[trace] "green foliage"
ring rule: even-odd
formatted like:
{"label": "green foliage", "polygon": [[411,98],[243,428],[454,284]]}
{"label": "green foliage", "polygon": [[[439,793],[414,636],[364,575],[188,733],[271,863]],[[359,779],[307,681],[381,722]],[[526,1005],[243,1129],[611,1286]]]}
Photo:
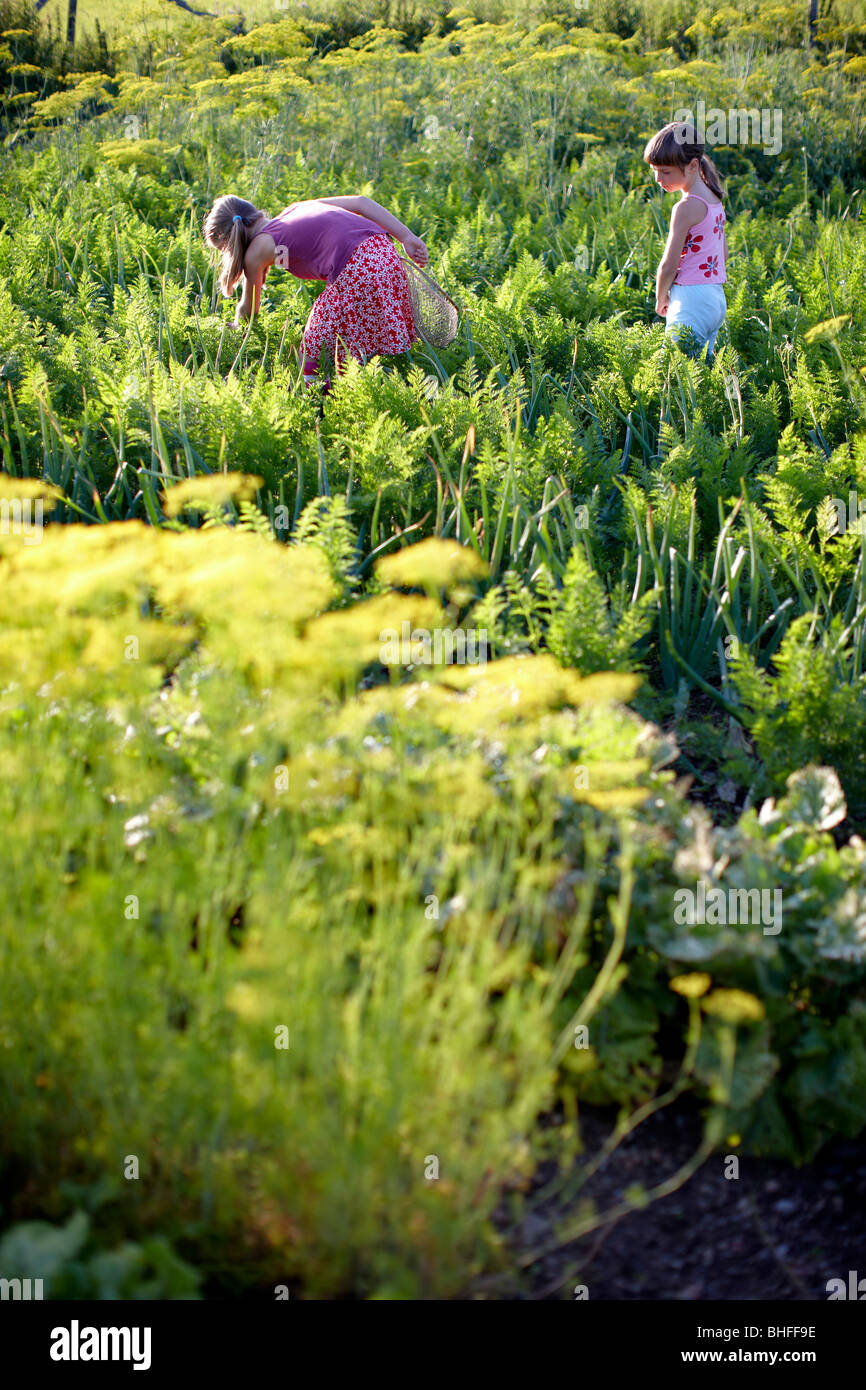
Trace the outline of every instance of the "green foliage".
{"label": "green foliage", "polygon": [[[62,1289],[118,1289],[128,1296],[185,1296],[193,1287],[150,1231],[173,1231],[209,1286],[224,1287],[225,1248],[253,1249],[258,1283],[287,1282],[303,1296],[455,1296],[504,1259],[493,1215],[504,1185],[523,1187],[547,1144],[535,1121],[556,1096],[556,1007],[570,987],[591,920],[605,920],[603,901],[563,920],[554,900],[564,833],[582,825],[585,881],[598,881],[612,835],[627,862],[630,808],[666,787],[647,757],[659,733],[622,707],[637,685],[631,676],[599,675],[584,681],[546,656],[460,667],[366,688],[380,657],[383,630],[448,621],[433,599],[393,590],[330,611],[349,550],[344,508],[316,506],[289,547],[230,525],[178,531],[135,524],[53,528],[36,547],[4,537],[2,813],[9,829],[1,936],[4,1147],[0,1181],[10,1187],[21,1164],[35,1179],[11,1204],[19,1222],[39,1216],[44,1155],[51,1154],[52,1217],[66,1220],[73,1193],[108,1184],[94,1210],[94,1259],[72,1250]],[[418,564],[453,567],[465,550],[434,541],[418,547]],[[576,758],[593,763],[589,792],[566,801]],[[555,751],[546,777],[533,756],[540,743]],[[573,1129],[554,1155],[566,1167],[576,1139]],[[30,864],[31,837],[38,821],[45,852]],[[514,846],[540,837],[530,859],[514,857]],[[127,1182],[123,1166],[134,1154],[140,1179]],[[426,1171],[430,1154],[441,1164],[437,1182]],[[22,662],[21,624],[31,633]]]}
{"label": "green foliage", "polygon": [[743,706],[743,716],[758,753],[770,790],[780,790],[789,774],[814,759],[836,769],[854,818],[861,824],[866,813],[866,690],[860,662],[863,640],[863,616],[859,623],[855,653],[842,631],[840,618],[834,618],[828,630],[816,638],[814,617],[804,614],[792,623],[774,660],[774,674],[759,670],[747,650],[732,662],[732,680]]}
{"label": "green foliage", "polygon": [[43,1296],[47,1298],[107,1300],[197,1299],[200,1280],[197,1272],[178,1256],[163,1236],[150,1236],[137,1243],[127,1242],[112,1250],[94,1248],[89,1238],[89,1218],[79,1209],[61,1228],[42,1221],[24,1222],[12,1227],[0,1239],[0,1263],[8,1278],[29,1278],[43,1280]]}
{"label": "green foliage", "polygon": [[356,536],[351,524],[345,499],[340,496],[315,498],[305,507],[298,520],[293,537],[295,544],[314,546],[321,550],[326,559],[331,577],[340,595],[345,599],[357,584]]}
{"label": "green foliage", "polygon": [[[863,148],[849,137],[862,109],[862,25],[834,12],[807,47],[804,10],[597,0],[589,12],[507,12],[483,0],[464,18],[427,4],[318,2],[302,16],[184,17],[159,5],[68,52],[25,5],[0,0],[3,172],[0,188],[0,502],[42,495],[54,508],[37,545],[4,519],[0,544],[0,793],[8,871],[0,881],[0,1015],[4,1260],[50,1273],[52,1297],[189,1297],[289,1282],[303,1297],[452,1297],[474,1292],[480,1273],[511,1279],[501,1196],[520,1202],[540,1160],[573,1173],[578,1127],[538,1124],[557,1100],[637,1106],[654,1098],[669,1073],[707,1101],[710,1146],[724,1117],[752,1150],[808,1159],[828,1137],[864,1127],[863,847],[838,829],[866,827],[864,681],[866,540],[838,514],[866,493]],[[298,198],[356,190],[373,195],[428,241],[435,273],[463,307],[459,337],[441,354],[420,343],[403,359],[349,364],[323,399],[299,383],[298,343],[318,287],[273,272],[248,332],[233,329],[200,228],[215,191],[238,191],[272,212]],[[643,138],[710,85],[718,107],[757,103],[786,111],[781,151],[734,143],[716,152],[729,192],[728,320],[712,364],[676,349],[653,314],[652,285],[668,214],[639,157]],[[784,930],[674,921],[675,892],[700,880],[784,894]],[[385,658],[385,633],[450,631],[458,623],[486,631],[494,659],[478,666]],[[718,828],[674,781],[673,765],[746,799]],[[140,1186],[121,1177],[127,1154],[141,1157]]]}
{"label": "green foliage", "polygon": [[[760,1000],[764,1019],[750,1024],[739,1034],[726,1123],[742,1134],[746,1152],[781,1155],[798,1164],[810,1160],[832,1133],[858,1134],[866,1121],[862,1083],[866,1054],[862,992],[866,965],[862,905],[866,876],[866,855],[859,839],[837,848],[831,831],[845,819],[846,807],[839,781],[831,769],[808,767],[789,775],[783,798],[746,812],[729,828],[714,827],[703,807],[692,807],[678,824],[669,819],[672,808],[660,809],[638,837],[630,926],[619,991],[598,1015],[595,1047],[573,1058],[566,1073],[579,1094],[594,1101],[630,1105],[654,1093],[658,1071],[670,1052],[659,1043],[684,1016],[665,983],[685,971],[703,971],[716,987],[715,996],[738,990]],[[765,892],[775,928],[768,917],[676,924],[676,894],[684,887],[694,894],[699,881],[728,895],[743,890]],[[695,1056],[694,1083],[710,1098],[718,1094],[726,1043],[713,1024],[703,1028]],[[606,946],[603,934],[587,960],[586,972],[596,969]],[[674,847],[664,844],[665,830],[674,837]]]}
{"label": "green foliage", "polygon": [[644,595],[636,604],[613,605],[582,547],[573,550],[564,570],[561,587],[556,587],[547,571],[539,572],[531,586],[521,582],[515,571],[508,571],[501,585],[490,589],[473,610],[473,624],[485,628],[496,651],[548,649],[562,665],[576,667],[583,675],[605,670],[634,671],[640,666],[632,651],[643,640],[653,622],[652,595]]}

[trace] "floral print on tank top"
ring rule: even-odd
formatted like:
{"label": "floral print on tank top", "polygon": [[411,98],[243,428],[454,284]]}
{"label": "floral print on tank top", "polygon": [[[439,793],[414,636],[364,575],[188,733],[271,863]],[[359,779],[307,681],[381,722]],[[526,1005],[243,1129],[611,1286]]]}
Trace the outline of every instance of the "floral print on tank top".
{"label": "floral print on tank top", "polygon": [[726,283],[724,251],[724,229],[726,220],[724,210],[720,205],[708,205],[704,218],[687,232],[682,250],[676,282],[681,284]]}

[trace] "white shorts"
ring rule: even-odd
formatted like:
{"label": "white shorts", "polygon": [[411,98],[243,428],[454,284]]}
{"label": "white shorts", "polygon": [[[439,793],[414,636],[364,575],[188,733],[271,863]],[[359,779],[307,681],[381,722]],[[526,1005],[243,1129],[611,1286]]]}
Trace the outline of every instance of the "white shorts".
{"label": "white shorts", "polygon": [[679,337],[678,329],[684,327],[691,328],[699,341],[700,349],[707,345],[707,357],[712,356],[717,334],[726,317],[726,301],[722,284],[706,284],[684,285],[673,283],[670,293],[665,332]]}

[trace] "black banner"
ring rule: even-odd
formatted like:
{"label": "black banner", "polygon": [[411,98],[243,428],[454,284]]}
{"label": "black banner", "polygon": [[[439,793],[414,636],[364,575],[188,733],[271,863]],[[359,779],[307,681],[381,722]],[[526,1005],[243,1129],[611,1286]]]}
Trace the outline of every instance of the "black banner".
{"label": "black banner", "polygon": [[[289,1372],[293,1356],[307,1344],[312,1351],[333,1319],[353,1322],[352,1361],[364,1352],[356,1334],[368,1328],[380,1355],[383,1326],[390,1337],[414,1326],[414,1316],[404,1309],[385,1314],[370,1309],[363,1319],[344,1302],[330,1311],[307,1301],[275,1298],[273,1305],[238,1302],[127,1302],[121,1303],[3,1302],[0,1306],[0,1332],[6,1363],[56,1379],[90,1379],[107,1370],[112,1376],[164,1377],[168,1372],[248,1373],[278,1364]],[[864,1310],[844,1305],[848,1301],[763,1303],[595,1302],[577,1298],[554,1317],[550,1308],[537,1325],[528,1309],[526,1327],[567,1338],[575,1377],[602,1358],[618,1373],[666,1373],[675,1368],[730,1367],[734,1365],[809,1369],[825,1378],[851,1364],[863,1342]],[[513,1308],[501,1338],[474,1343],[489,1373],[500,1349],[507,1354],[515,1327]],[[474,1309],[470,1324],[462,1323],[467,1311],[455,1314],[464,1333],[490,1332],[498,1323],[491,1305]],[[551,1347],[545,1342],[538,1345],[539,1364],[548,1363]],[[428,1375],[433,1363],[428,1345],[423,1356]],[[454,1355],[442,1348],[443,1367]],[[335,1345],[328,1343],[329,1361]]]}

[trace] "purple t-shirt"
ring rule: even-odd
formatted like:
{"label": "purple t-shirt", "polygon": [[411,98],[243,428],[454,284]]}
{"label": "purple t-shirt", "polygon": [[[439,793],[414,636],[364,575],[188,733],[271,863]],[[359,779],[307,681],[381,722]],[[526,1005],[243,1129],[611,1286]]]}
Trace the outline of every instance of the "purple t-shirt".
{"label": "purple t-shirt", "polygon": [[[369,237],[387,234],[382,227],[360,215],[317,199],[310,199],[290,204],[274,219],[267,222],[255,236],[270,233],[278,249],[277,264],[300,279],[323,280],[330,285],[342,271],[354,250]],[[285,248],[281,257],[279,247]]]}

